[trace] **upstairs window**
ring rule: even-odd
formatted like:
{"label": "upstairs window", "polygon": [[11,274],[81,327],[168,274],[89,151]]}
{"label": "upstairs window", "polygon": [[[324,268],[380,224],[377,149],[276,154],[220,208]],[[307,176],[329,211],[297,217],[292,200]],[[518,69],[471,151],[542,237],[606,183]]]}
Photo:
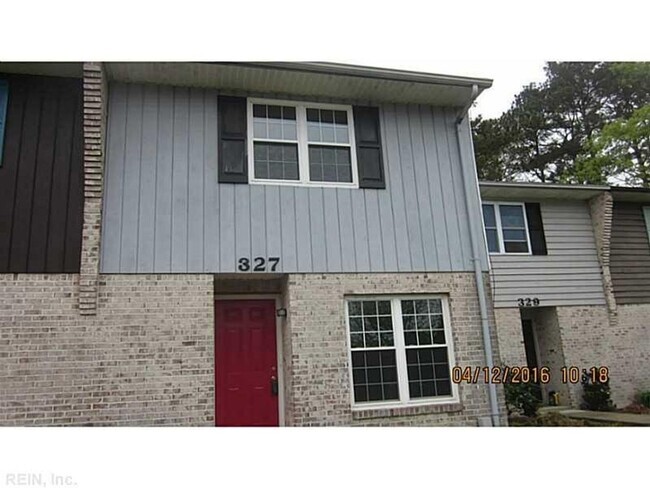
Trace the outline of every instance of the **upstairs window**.
{"label": "upstairs window", "polygon": [[485,203],[483,206],[483,213],[484,223],[489,252],[495,254],[530,254],[530,249],[529,234],[525,206],[521,203]]}
{"label": "upstairs window", "polygon": [[271,100],[248,99],[249,135],[249,171],[251,183],[302,184],[306,185],[358,187],[356,156],[353,146],[354,142],[352,106],[290,102]]}

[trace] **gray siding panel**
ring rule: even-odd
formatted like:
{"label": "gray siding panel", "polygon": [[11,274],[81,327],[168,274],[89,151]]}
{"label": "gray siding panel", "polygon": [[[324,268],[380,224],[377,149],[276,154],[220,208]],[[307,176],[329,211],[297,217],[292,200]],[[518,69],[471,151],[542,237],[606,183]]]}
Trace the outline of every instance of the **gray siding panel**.
{"label": "gray siding panel", "polygon": [[[251,241],[250,254],[244,257],[250,258],[252,263],[255,258],[259,257],[266,258],[267,254],[267,240],[266,203],[266,186],[258,185],[250,185],[250,239]],[[245,203],[242,202],[242,209]]]}
{"label": "gray siding panel", "polygon": [[[437,252],[432,252],[437,249],[428,179],[428,169],[426,165],[414,164],[415,187],[417,196],[417,203],[419,210],[420,224],[424,254],[424,259],[425,269],[438,269],[438,259]],[[410,143],[413,149],[413,155],[414,161],[426,161],[424,146],[424,141],[419,106],[411,106],[409,109],[409,117],[411,132],[410,139]]]}
{"label": "gray siding panel", "polygon": [[188,176],[189,168],[188,156],[189,146],[189,88],[180,88],[175,91],[174,99],[172,170],[172,215],[171,272],[188,272],[188,208],[189,186]]}
{"label": "gray siding panel", "polygon": [[546,256],[491,255],[493,288],[495,307],[516,307],[518,298],[539,298],[542,306],[575,305],[600,305],[605,303],[600,267],[598,260],[588,206],[583,202],[541,202],[541,210],[548,251]]}
{"label": "gray siding panel", "polygon": [[384,131],[383,137],[387,181],[387,189],[390,193],[397,252],[398,271],[408,271],[413,269],[411,257],[406,211],[400,163],[399,144],[397,139],[396,118],[394,107],[388,105],[383,108],[382,126]]}
{"label": "gray siding panel", "polygon": [[341,245],[341,260],[343,269],[349,272],[353,272],[357,270],[355,249],[354,245],[355,241],[354,227],[351,210],[352,206],[351,198],[352,190],[337,189],[337,200],[339,212],[339,221]]}
{"label": "gray siding panel", "polygon": [[341,259],[341,246],[338,201],[336,191],[324,191],[323,196],[324,202],[325,234],[328,271],[333,272],[339,272],[343,270]]}
{"label": "gray siding panel", "polygon": [[[158,130],[156,160],[155,227],[154,256],[154,271],[163,273],[171,271],[172,199],[172,167],[173,135],[173,92],[171,88],[161,87],[158,91],[159,106],[158,115]],[[112,102],[115,97],[111,91],[109,110],[112,110]],[[108,158],[108,167],[112,159]],[[112,117],[112,112],[110,112],[109,121]],[[109,214],[110,207],[106,206]]]}
{"label": "gray siding panel", "polygon": [[236,271],[236,260],[235,256],[236,242],[235,219],[236,212],[235,207],[235,189],[236,185],[219,185],[219,204],[220,204],[218,216],[219,222],[219,242],[220,256],[219,267],[214,271],[231,272]]}
{"label": "gray siding panel", "polygon": [[190,97],[188,159],[188,271],[193,272],[201,272],[204,268],[204,222],[203,218],[204,206],[204,170],[203,166],[204,154],[204,105],[203,92],[193,88]]}
{"label": "gray siding panel", "polygon": [[209,89],[117,84],[110,86],[105,211],[102,248],[102,272],[137,273],[236,272],[239,258],[281,257],[276,271],[299,272],[472,271],[469,235],[452,111],[416,105],[384,105],[380,111],[387,188],[383,191],[217,183],[217,92]]}
{"label": "gray siding panel", "polygon": [[203,114],[204,132],[202,155],[203,153],[203,186],[205,205],[203,213],[204,223],[203,233],[204,239],[203,246],[205,270],[219,270],[220,254],[219,213],[220,215],[218,178],[217,171],[217,155],[209,141],[217,135],[217,98],[216,93],[207,90],[204,94],[204,110]]}
{"label": "gray siding panel", "polygon": [[101,263],[102,269],[120,272],[120,237],[122,226],[121,218],[122,214],[123,183],[124,153],[126,141],[126,113],[127,99],[126,95],[127,85],[116,85],[111,88],[110,95],[110,107],[111,115],[108,120],[107,127],[107,140],[105,180],[103,223],[103,227],[101,247],[102,256]]}
{"label": "gray siding panel", "polygon": [[370,262],[368,238],[364,192],[358,191],[350,191],[352,206],[353,228],[353,233],[355,248],[355,258],[357,269],[370,270]]}
{"label": "gray siding panel", "polygon": [[413,167],[413,161],[409,127],[409,119],[406,106],[401,106],[396,110],[397,130],[397,142],[399,150],[399,168],[401,171],[402,186],[404,194],[404,200],[406,208],[406,217],[411,258],[411,265],[413,270],[420,271],[425,269],[424,260],[424,253],[420,225],[420,211]]}
{"label": "gray siding panel", "polygon": [[312,270],[311,242],[310,223],[309,189],[305,188],[295,188],[295,203],[296,233],[297,239],[298,261],[297,270],[300,272],[308,272]]}
{"label": "gray siding panel", "polygon": [[157,169],[156,167],[158,142],[158,101],[157,90],[150,86],[146,86],[144,92],[142,139],[141,151],[142,155],[140,177],[138,225],[137,272],[142,273],[150,273],[154,271],[154,261],[156,184]]}
{"label": "gray siding panel", "polygon": [[[267,186],[265,189],[265,200],[264,204],[266,209],[265,220],[266,233],[265,237],[266,247],[266,254],[261,255],[268,257],[280,257],[282,254],[282,230],[280,208],[280,195],[278,186]],[[276,266],[276,271],[279,269]]]}
{"label": "gray siding panel", "polygon": [[298,265],[297,250],[296,215],[296,210],[294,188],[284,186],[279,188],[280,192],[281,220],[282,245],[281,260],[278,266],[278,271],[291,270],[296,270]]}
{"label": "gray siding panel", "polygon": [[365,198],[366,215],[368,230],[368,237],[370,261],[370,267],[371,271],[383,271],[385,267],[383,255],[383,237],[381,229],[379,213],[379,208],[377,192],[366,192],[364,196]]}

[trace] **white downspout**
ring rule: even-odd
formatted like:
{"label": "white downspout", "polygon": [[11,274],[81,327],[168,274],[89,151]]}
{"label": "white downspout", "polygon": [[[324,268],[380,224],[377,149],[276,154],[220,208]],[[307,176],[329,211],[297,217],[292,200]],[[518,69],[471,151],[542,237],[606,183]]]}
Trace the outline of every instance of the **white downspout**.
{"label": "white downspout", "polygon": [[[474,168],[476,164],[466,165],[463,160],[463,153],[460,140],[461,136],[461,125],[464,121],[471,106],[478,95],[478,86],[473,84],[471,96],[467,103],[459,113],[456,119],[456,126],[457,142],[463,180],[466,207],[468,212],[473,265],[478,295],[486,365],[491,371],[494,365],[492,350],[492,342],[490,336],[487,301],[481,265],[479,244],[483,241],[477,233],[477,228],[482,228],[484,223],[476,221],[476,213],[471,211],[472,207],[470,196],[472,191],[479,195],[478,178],[476,172],[468,174],[469,168]],[[488,381],[488,392],[492,422],[492,426],[500,426],[499,409],[497,399],[496,386]],[[470,133],[470,149],[473,158],[474,152],[472,139]]]}

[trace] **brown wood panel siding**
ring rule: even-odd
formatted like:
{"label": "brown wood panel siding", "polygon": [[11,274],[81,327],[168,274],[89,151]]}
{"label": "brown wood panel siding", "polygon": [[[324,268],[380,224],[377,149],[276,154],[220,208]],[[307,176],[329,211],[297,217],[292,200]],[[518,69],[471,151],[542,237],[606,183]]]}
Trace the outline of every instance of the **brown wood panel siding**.
{"label": "brown wood panel siding", "polygon": [[82,223],[83,187],[82,81],[78,79],[0,74],[9,84],[9,92],[2,167],[0,167],[0,273],[44,273],[79,272]]}
{"label": "brown wood panel siding", "polygon": [[650,245],[643,213],[643,208],[640,203],[624,202],[615,202],[613,208],[613,217],[611,239],[611,249],[610,266],[615,297],[618,304],[650,303]]}

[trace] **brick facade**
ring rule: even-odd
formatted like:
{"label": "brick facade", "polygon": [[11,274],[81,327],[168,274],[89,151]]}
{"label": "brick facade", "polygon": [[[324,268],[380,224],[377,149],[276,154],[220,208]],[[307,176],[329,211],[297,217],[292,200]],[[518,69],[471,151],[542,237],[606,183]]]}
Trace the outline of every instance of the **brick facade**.
{"label": "brick facade", "polygon": [[82,241],[79,292],[79,307],[81,315],[92,315],[96,314],[98,289],[100,244],[101,238],[104,159],[107,89],[107,81],[101,63],[86,62],[83,66],[83,126],[84,148],[84,199]]}
{"label": "brick facade", "polygon": [[640,391],[650,391],[650,304],[618,305],[618,329],[614,334],[616,341],[613,352],[616,358],[618,368],[620,372],[618,376],[623,386],[623,392],[626,401],[621,401],[619,406],[623,406],[636,397]]}
{"label": "brick facade", "polygon": [[524,341],[520,311],[518,308],[495,308],[495,319],[497,327],[498,347],[500,354],[500,363],[504,365],[513,366],[520,366],[526,364],[526,358],[524,346]]}
{"label": "brick facade", "polygon": [[[286,424],[294,425],[477,425],[478,419],[490,416],[487,385],[459,385],[460,405],[415,407],[403,409],[381,409],[363,412],[353,412],[351,406],[347,329],[345,317],[345,297],[353,295],[399,294],[448,294],[456,364],[460,366],[481,367],[485,366],[477,293],[473,273],[402,273],[398,274],[302,274],[289,276],[285,300],[290,313],[284,326],[285,359],[290,378],[285,384]],[[498,388],[501,413],[505,413],[502,389]],[[496,358],[498,354],[496,335],[493,328],[492,338]]]}
{"label": "brick facade", "polygon": [[[449,294],[452,334],[457,365],[484,367],[480,318],[472,273],[389,274],[290,275],[284,279],[245,283],[216,279],[211,275],[99,275],[96,316],[79,314],[79,275],[0,275],[0,293],[0,425],[214,425],[214,330],[213,299],[216,294],[259,292],[281,292],[288,314],[282,326],[285,414],[286,425],[475,425],[490,414],[486,385],[459,385],[460,403],[452,405],[426,406],[353,412],[351,406],[345,302],[346,295],[383,294]],[[498,389],[501,412],[505,414],[502,390]]]}
{"label": "brick facade", "polygon": [[610,268],[610,251],[613,208],[613,198],[609,192],[603,192],[599,196],[592,198],[589,202],[590,213],[595,239],[601,271],[604,292],[608,309],[610,322],[615,326],[618,318],[617,313],[617,306],[614,294]]}
{"label": "brick facade", "polygon": [[[604,366],[609,368],[613,401],[619,407],[624,407],[633,401],[636,393],[641,389],[650,389],[650,378],[647,373],[650,365],[650,354],[647,346],[650,342],[650,337],[647,326],[647,319],[650,315],[650,305],[627,305],[618,307],[618,322],[613,326],[607,306],[559,307],[549,307],[531,310],[537,335],[541,365],[551,367],[553,382],[546,387],[547,391],[554,390],[560,393],[562,402],[578,408],[582,402],[582,389],[580,384],[561,385],[560,368],[564,366],[582,369]],[[496,309],[498,337],[502,363],[507,364],[526,364],[519,309]]]}
{"label": "brick facade", "polygon": [[213,276],[207,275],[100,275],[96,316],[81,316],[78,308],[79,292],[79,275],[0,275],[0,425],[214,425],[213,329]]}

